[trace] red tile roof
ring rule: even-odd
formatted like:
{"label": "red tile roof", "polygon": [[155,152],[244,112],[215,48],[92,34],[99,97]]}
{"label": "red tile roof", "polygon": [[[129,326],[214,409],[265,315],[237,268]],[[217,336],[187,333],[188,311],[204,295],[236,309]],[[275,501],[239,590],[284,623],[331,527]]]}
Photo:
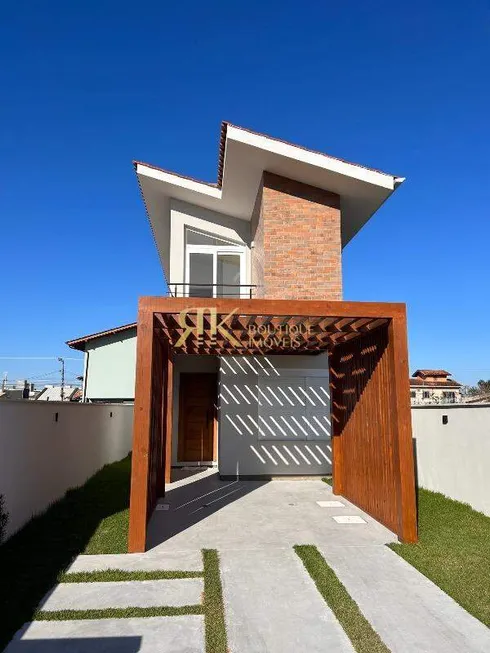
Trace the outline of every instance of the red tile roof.
{"label": "red tile roof", "polygon": [[433,369],[418,369],[413,373],[412,377],[447,377],[451,375],[451,373],[445,370],[439,369],[431,370]]}
{"label": "red tile roof", "polygon": [[453,379],[440,378],[439,380],[435,381],[428,381],[422,378],[416,378],[410,377],[410,387],[451,387],[458,388],[463,385]]}
{"label": "red tile roof", "polygon": [[83,351],[85,343],[91,340],[121,332],[133,329],[137,327],[137,323],[128,324],[104,331],[92,334],[68,341],[65,343],[71,348]]}

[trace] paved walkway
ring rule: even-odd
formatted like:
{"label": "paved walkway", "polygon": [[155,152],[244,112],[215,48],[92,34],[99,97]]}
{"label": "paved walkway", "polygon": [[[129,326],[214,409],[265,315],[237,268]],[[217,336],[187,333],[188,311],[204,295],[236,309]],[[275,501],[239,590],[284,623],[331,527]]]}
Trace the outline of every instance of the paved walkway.
{"label": "paved walkway", "polygon": [[[114,618],[56,621],[36,621],[25,625],[6,649],[6,653],[205,653],[204,628],[204,617],[200,615],[132,618]],[[63,583],[58,585],[44,598],[39,607],[43,610],[79,610],[136,607],[146,607],[196,605],[202,603],[203,578],[164,580],[81,583]],[[159,570],[202,571],[202,556],[199,550],[192,554],[176,553],[163,556],[150,554],[79,556],[68,571],[72,572],[117,569],[128,571],[155,571]]]}
{"label": "paved walkway", "polygon": [[[385,545],[396,539],[389,531],[342,498],[342,506],[328,504],[336,499],[327,485],[318,480],[259,482],[220,482],[215,473],[207,471],[173,484],[165,500],[170,509],[155,512],[150,527],[150,552],[128,556],[80,556],[74,563],[70,571],[88,571],[109,568],[146,571],[164,569],[196,571],[202,569],[201,548],[215,548],[220,553],[229,653],[324,653],[354,653],[351,644],[292,549],[295,544],[316,544],[365,615],[393,653],[489,653],[490,631]],[[117,653],[150,652],[191,653],[204,651],[204,625],[202,616],[134,618],[78,621],[40,622],[26,625],[7,649],[8,653]],[[137,597],[143,606],[158,600],[160,605],[179,605],[178,601],[195,600],[201,589],[200,581],[191,583],[188,579],[167,581],[133,582],[128,595],[126,583],[102,583],[99,593],[83,587],[78,590],[57,587],[45,600],[47,605],[63,607],[126,605]],[[360,523],[338,523],[332,517],[361,517]]]}
{"label": "paved walkway", "polygon": [[350,641],[336,618],[328,607],[305,571],[301,561],[292,549],[275,550],[271,548],[251,550],[226,550],[221,552],[221,567],[229,648],[232,653],[355,653]]}

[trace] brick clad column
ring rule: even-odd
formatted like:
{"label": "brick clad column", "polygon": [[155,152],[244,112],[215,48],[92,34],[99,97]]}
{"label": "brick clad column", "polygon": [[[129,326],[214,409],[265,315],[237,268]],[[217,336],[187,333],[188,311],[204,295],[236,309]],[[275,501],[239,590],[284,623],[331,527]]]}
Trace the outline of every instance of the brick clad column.
{"label": "brick clad column", "polygon": [[264,171],[253,213],[251,226],[254,245],[252,252],[252,283],[261,286],[255,296],[267,298],[342,300],[341,236],[340,197],[336,194],[301,183]]}

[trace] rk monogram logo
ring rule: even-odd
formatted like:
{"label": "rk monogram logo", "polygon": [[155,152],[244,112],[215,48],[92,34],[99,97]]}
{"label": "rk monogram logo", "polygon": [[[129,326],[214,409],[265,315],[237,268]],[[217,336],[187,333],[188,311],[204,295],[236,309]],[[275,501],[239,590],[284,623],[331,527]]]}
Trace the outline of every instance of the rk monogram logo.
{"label": "rk monogram logo", "polygon": [[[227,328],[226,324],[239,309],[235,309],[218,322],[217,312],[216,308],[188,308],[181,311],[179,315],[179,324],[184,330],[175,346],[182,347],[193,332],[197,338],[198,345],[203,345],[205,331],[204,322],[204,316],[208,314],[209,329],[206,329],[209,334],[211,346],[216,344],[216,337],[218,333],[231,343],[234,347],[241,347],[242,345]],[[189,324],[190,314],[196,315],[196,323]]]}
{"label": "rk monogram logo", "polygon": [[305,344],[315,331],[308,323],[299,323],[290,325],[287,321],[278,325],[270,323],[257,325],[253,323],[247,325],[245,334],[246,342],[241,342],[235,337],[235,333],[231,331],[229,323],[240,309],[236,308],[227,315],[218,321],[217,308],[189,308],[182,310],[179,314],[178,322],[183,331],[174,347],[183,347],[192,333],[196,336],[198,346],[204,345],[205,341],[212,346],[216,346],[218,334],[236,348],[296,349]]}

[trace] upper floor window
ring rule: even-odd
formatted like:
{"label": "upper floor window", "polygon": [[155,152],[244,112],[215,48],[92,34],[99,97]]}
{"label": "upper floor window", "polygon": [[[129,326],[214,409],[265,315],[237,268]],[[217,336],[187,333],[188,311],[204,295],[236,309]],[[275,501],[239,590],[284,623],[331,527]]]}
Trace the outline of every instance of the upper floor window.
{"label": "upper floor window", "polygon": [[186,230],[185,283],[186,295],[193,297],[241,297],[248,290],[240,288],[245,282],[245,247],[209,234],[188,229]]}

